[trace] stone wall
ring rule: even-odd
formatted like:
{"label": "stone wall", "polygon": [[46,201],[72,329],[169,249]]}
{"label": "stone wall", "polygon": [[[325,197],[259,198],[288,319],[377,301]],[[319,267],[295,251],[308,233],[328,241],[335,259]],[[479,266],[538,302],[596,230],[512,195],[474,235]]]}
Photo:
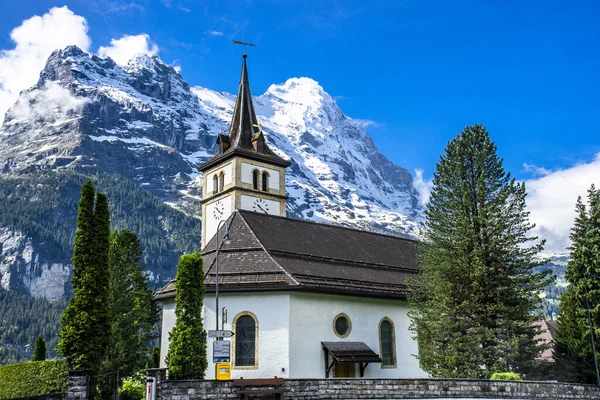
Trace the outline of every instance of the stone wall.
{"label": "stone wall", "polygon": [[[316,380],[290,379],[285,381],[283,388],[290,389],[283,397],[290,400],[360,399],[407,399],[430,398],[483,398],[516,399],[600,399],[600,386],[526,381],[522,382],[506,381],[439,379],[325,379]],[[157,400],[238,399],[237,389],[232,386],[232,381],[159,381],[157,387]]]}

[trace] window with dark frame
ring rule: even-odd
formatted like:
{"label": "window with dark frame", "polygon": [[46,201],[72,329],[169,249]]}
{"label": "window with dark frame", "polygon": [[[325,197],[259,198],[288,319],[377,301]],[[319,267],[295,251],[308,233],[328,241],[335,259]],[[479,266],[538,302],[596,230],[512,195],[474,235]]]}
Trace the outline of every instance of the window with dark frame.
{"label": "window with dark frame", "polygon": [[218,176],[215,174],[213,177],[213,193],[218,193]]}
{"label": "window with dark frame", "polygon": [[258,182],[259,180],[259,173],[257,169],[253,170],[253,189],[258,190],[259,186]]}
{"label": "window with dark frame", "polygon": [[268,191],[269,183],[269,175],[267,172],[263,172],[262,177],[262,190],[264,191]]}
{"label": "window with dark frame", "polygon": [[246,315],[242,315],[236,320],[235,339],[235,367],[242,367],[255,366],[256,364],[255,356],[256,342],[256,322],[253,317]]}
{"label": "window with dark frame", "polygon": [[380,364],[383,366],[396,366],[394,343],[394,328],[390,320],[385,319],[380,324],[380,343],[382,363]]}
{"label": "window with dark frame", "polygon": [[224,172],[221,172],[219,176],[219,192],[223,191],[224,187]]}

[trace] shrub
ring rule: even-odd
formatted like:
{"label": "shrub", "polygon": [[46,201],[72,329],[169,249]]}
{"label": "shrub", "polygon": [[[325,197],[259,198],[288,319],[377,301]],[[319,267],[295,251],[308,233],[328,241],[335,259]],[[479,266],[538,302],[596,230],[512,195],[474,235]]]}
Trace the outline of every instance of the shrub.
{"label": "shrub", "polygon": [[13,399],[37,396],[56,393],[66,393],[68,384],[68,370],[65,360],[52,360],[50,361],[36,361],[0,367],[0,399]]}
{"label": "shrub", "polygon": [[517,381],[521,381],[522,379],[520,375],[514,372],[496,372],[491,375],[490,379],[493,380],[506,380]]}
{"label": "shrub", "polygon": [[145,387],[143,383],[138,380],[134,378],[129,378],[124,380],[123,384],[119,390],[119,400],[144,400],[145,394]]}

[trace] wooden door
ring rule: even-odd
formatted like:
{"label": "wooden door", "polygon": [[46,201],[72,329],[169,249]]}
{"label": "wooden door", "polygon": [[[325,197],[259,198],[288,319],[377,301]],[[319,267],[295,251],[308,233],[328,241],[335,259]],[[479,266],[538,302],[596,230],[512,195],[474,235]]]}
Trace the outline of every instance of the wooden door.
{"label": "wooden door", "polygon": [[353,378],[355,375],[355,364],[353,363],[343,363],[335,362],[334,367],[334,377],[337,378]]}

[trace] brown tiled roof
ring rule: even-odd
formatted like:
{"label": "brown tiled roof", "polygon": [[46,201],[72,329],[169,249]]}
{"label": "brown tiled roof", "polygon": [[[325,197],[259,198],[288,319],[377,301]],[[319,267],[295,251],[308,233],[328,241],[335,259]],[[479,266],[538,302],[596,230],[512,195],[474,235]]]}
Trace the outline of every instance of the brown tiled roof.
{"label": "brown tiled roof", "polygon": [[[415,241],[397,237],[325,224],[238,210],[228,219],[231,243],[220,248],[219,255],[219,291],[240,291],[295,290],[386,298],[406,298],[406,278],[417,273]],[[215,235],[203,250],[206,291],[214,290],[215,276]],[[174,296],[174,287],[168,285],[155,294],[157,299]],[[218,237],[223,239],[226,227],[222,227]]]}

